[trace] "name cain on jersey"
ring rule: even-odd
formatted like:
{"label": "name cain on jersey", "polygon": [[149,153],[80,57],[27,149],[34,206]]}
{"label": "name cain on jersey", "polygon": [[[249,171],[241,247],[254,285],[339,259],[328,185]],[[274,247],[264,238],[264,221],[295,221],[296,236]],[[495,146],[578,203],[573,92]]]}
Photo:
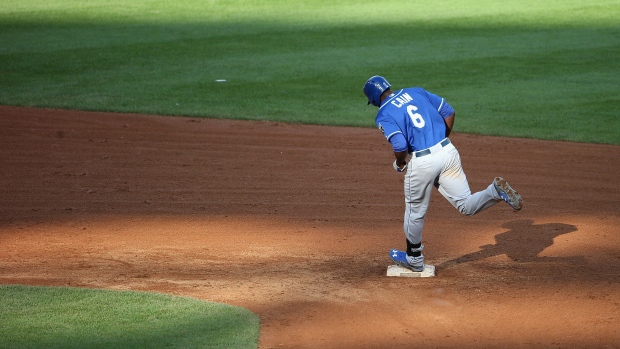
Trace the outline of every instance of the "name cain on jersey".
{"label": "name cain on jersey", "polygon": [[404,93],[399,96],[393,99],[390,103],[395,106],[399,108],[403,106],[405,104],[413,100],[413,99],[408,93]]}

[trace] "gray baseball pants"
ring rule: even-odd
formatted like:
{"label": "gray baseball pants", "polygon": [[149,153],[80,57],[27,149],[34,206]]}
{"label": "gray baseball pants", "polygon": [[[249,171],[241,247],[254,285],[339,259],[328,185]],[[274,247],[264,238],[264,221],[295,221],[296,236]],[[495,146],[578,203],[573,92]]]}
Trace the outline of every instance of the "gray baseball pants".
{"label": "gray baseball pants", "polygon": [[429,148],[430,154],[418,157],[412,152],[404,182],[405,202],[406,206],[404,218],[404,231],[407,239],[413,244],[421,243],[423,226],[430,199],[432,188],[436,185],[439,192],[460,212],[465,215],[471,216],[498,203],[501,199],[492,182],[486,189],[472,194],[465,174],[462,168],[459,152],[452,143],[443,146],[439,144]]}

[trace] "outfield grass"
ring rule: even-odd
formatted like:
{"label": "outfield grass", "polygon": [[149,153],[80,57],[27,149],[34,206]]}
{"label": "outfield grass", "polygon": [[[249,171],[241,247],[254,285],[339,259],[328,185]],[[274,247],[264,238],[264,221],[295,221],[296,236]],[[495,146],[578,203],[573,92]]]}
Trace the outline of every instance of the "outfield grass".
{"label": "outfield grass", "polygon": [[0,286],[0,348],[163,348],[257,348],[260,319],[246,309],[185,298],[149,293],[110,291],[67,288],[55,288],[16,286]]}
{"label": "outfield grass", "polygon": [[335,125],[372,126],[376,108],[366,107],[361,87],[370,75],[383,74],[395,87],[422,86],[447,98],[457,111],[457,132],[620,144],[620,59],[620,0],[505,1],[479,0],[464,1],[440,0],[431,2],[386,0],[381,2],[364,0],[329,1],[319,0],[223,1],[183,0],[172,2],[153,0],[54,0],[5,0],[0,8],[0,104],[77,109],[281,121]]}

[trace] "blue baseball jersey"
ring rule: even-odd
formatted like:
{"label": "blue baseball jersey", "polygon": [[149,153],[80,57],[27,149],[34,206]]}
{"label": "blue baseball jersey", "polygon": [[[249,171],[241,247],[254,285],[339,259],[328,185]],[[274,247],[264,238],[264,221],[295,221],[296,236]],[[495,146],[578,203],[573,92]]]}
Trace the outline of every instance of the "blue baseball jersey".
{"label": "blue baseball jersey", "polygon": [[411,152],[426,149],[438,143],[446,138],[446,125],[444,120],[454,113],[453,108],[442,98],[419,87],[412,87],[395,92],[383,101],[375,120],[377,126],[392,145],[395,152],[406,151]]}

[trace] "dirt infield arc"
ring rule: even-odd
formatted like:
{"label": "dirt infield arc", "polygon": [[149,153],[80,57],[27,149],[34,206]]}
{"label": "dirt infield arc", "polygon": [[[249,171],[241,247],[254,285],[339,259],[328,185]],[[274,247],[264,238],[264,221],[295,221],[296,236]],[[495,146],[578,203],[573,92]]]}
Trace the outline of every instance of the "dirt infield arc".
{"label": "dirt infield arc", "polygon": [[459,150],[472,190],[481,190],[497,175],[502,175],[524,196],[524,209],[516,213],[502,203],[474,217],[463,217],[434,191],[424,235],[426,259],[437,266],[437,277],[426,279],[386,278],[389,248],[404,246],[402,176],[392,170],[390,148],[376,129],[292,125],[273,123],[0,107],[0,283],[9,284],[48,285],[155,291],[244,306],[261,316],[260,348],[620,348],[620,184],[620,147],[614,146],[475,136],[458,133],[450,137]]}

